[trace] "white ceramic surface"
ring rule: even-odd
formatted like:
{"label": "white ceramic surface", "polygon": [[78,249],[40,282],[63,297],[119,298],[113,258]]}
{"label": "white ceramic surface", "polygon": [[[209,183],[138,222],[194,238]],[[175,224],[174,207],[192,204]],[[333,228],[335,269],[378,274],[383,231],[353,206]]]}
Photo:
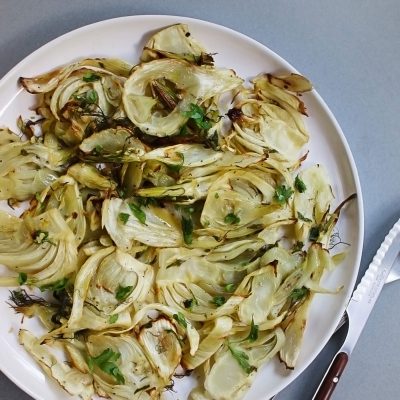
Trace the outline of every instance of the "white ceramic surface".
{"label": "white ceramic surface", "polygon": [[[19,76],[32,76],[77,59],[87,57],[120,57],[132,63],[136,62],[144,43],[151,33],[165,26],[180,22],[188,23],[193,36],[202,42],[209,51],[215,54],[216,66],[233,68],[242,77],[250,78],[261,72],[270,72],[274,73],[296,71],[291,65],[263,45],[241,34],[221,26],[188,18],[168,16],[132,16],[105,21],[84,27],[57,38],[33,53],[14,68],[0,81],[0,124],[13,128],[17,117],[21,114],[25,117],[32,115],[29,109],[34,103],[34,97],[22,91],[18,84]],[[310,115],[306,122],[312,136],[309,145],[310,154],[303,166],[320,163],[327,167],[338,204],[351,193],[358,193],[358,198],[343,211],[338,228],[342,240],[351,244],[345,263],[322,280],[324,285],[333,288],[344,285],[344,289],[337,295],[317,295],[312,306],[298,365],[294,371],[286,371],[276,359],[260,370],[252,387],[246,396],[246,400],[265,400],[285,387],[305,369],[322,349],[332,334],[350,297],[358,272],[363,240],[363,211],[360,185],[354,161],[345,138],[332,113],[317,93],[313,92],[302,96]],[[21,317],[16,315],[5,302],[8,297],[8,290],[3,288],[0,292],[0,368],[12,380],[35,399],[47,400],[72,398],[45,376],[41,370],[18,343],[16,336],[21,324]],[[168,399],[184,400],[194,384],[193,378],[177,379],[175,391],[165,394]],[[33,321],[25,319],[23,326],[36,330],[39,326]]]}

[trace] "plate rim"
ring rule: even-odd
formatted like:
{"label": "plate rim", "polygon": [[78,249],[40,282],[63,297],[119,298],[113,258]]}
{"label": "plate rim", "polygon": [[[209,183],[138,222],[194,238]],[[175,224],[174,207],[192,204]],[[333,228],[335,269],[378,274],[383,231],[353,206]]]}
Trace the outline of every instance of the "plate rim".
{"label": "plate rim", "polygon": [[[357,194],[356,205],[356,213],[359,223],[358,227],[359,233],[356,244],[355,264],[351,280],[348,284],[350,289],[341,306],[338,314],[331,327],[310,355],[310,359],[302,366],[292,371],[281,384],[276,387],[274,395],[280,392],[296,380],[315,360],[329,341],[350,299],[359,274],[365,234],[364,205],[360,180],[356,164],[348,142],[335,116],[317,90],[314,88],[312,93],[332,124],[345,151],[345,154],[351,169],[351,174]],[[14,75],[34,58],[61,42],[83,32],[92,30],[103,26],[115,24],[129,20],[143,19],[155,20],[153,19],[165,20],[166,24],[172,24],[180,22],[189,24],[192,22],[224,31],[231,35],[240,37],[258,48],[273,58],[290,71],[299,73],[297,69],[289,62],[267,46],[245,34],[221,24],[201,19],[184,16],[160,14],[142,14],[138,15],[128,15],[106,19],[91,23],[69,31],[47,42],[33,51],[21,60],[0,79],[0,91]],[[16,376],[3,367],[3,362],[0,362],[0,371],[18,387],[36,400],[45,400],[42,396],[38,395],[29,388],[28,383],[23,381],[23,377]],[[0,118],[9,104],[8,102],[0,111]],[[20,86],[18,93],[24,89]]]}

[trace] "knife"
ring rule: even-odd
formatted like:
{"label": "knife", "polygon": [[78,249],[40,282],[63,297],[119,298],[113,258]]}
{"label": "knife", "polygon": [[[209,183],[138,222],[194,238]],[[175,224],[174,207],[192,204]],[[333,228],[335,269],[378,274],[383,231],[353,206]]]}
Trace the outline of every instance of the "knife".
{"label": "knife", "polygon": [[338,383],[350,356],[365,325],[385,282],[389,276],[392,267],[399,256],[400,244],[400,220],[398,220],[387,235],[384,240],[364,275],[361,281],[354,292],[346,310],[349,322],[349,329],[345,341],[340,349],[333,359],[312,400],[329,400]]}

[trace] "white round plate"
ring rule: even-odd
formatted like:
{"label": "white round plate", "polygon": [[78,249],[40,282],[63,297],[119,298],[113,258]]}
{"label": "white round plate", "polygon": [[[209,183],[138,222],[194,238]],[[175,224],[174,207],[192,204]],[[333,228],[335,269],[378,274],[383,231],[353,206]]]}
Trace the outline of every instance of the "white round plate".
{"label": "white round plate", "polygon": [[[31,77],[77,59],[91,57],[118,57],[132,63],[136,63],[144,43],[153,32],[172,24],[182,22],[188,24],[194,37],[203,43],[211,53],[215,53],[216,66],[232,68],[242,77],[249,78],[261,72],[283,73],[296,71],[291,65],[263,45],[239,33],[215,24],[188,18],[169,16],[130,16],[96,23],[79,29],[57,38],[34,52],[15,67],[0,82],[0,124],[13,128],[17,117],[21,114],[26,118],[31,115],[29,108],[34,104],[35,98],[22,90],[18,83],[19,76]],[[313,361],[332,335],[350,297],[357,275],[361,254],[363,238],[363,212],[360,185],[354,161],[344,136],[333,115],[318,94],[314,91],[303,96],[309,115],[306,122],[311,135],[309,146],[310,153],[304,166],[320,163],[325,166],[331,178],[337,204],[354,192],[359,196],[342,213],[338,227],[341,240],[350,244],[347,258],[341,266],[324,278],[323,285],[334,289],[344,284],[344,289],[337,295],[316,295],[311,309],[301,353],[295,371],[287,371],[276,359],[260,370],[245,400],[265,400],[280,391],[292,381]],[[21,325],[21,319],[6,303],[9,292],[4,287],[0,291],[0,369],[26,392],[36,399],[47,400],[62,400],[72,398],[50,380],[17,342],[17,333]],[[194,384],[192,378],[177,379],[175,391],[167,394],[168,399],[185,400]],[[25,319],[23,326],[37,328],[33,321]]]}

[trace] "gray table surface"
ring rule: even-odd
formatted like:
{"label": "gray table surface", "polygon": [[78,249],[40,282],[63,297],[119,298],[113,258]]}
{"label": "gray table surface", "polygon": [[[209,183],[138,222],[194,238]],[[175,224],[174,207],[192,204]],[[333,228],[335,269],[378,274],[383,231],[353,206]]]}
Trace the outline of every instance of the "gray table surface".
{"label": "gray table surface", "polygon": [[[312,80],[315,86],[335,115],[345,134],[357,164],[364,196],[365,216],[365,240],[360,275],[362,274],[388,230],[400,215],[400,163],[399,159],[400,139],[399,125],[400,105],[399,97],[400,33],[400,0],[333,0],[273,1],[249,0],[245,1],[213,0],[188,1],[138,0],[70,0],[66,1],[38,0],[0,0],[0,77],[26,56],[45,43],[66,32],[93,22],[125,15],[158,14],[180,15],[202,19],[221,24],[246,34],[271,48]],[[367,324],[334,397],[338,400],[400,399],[400,393],[400,283],[394,283],[385,288]],[[333,355],[343,342],[344,332],[338,332],[304,373],[280,394],[279,400],[309,400]],[[15,400],[31,399],[0,373],[0,399]]]}

